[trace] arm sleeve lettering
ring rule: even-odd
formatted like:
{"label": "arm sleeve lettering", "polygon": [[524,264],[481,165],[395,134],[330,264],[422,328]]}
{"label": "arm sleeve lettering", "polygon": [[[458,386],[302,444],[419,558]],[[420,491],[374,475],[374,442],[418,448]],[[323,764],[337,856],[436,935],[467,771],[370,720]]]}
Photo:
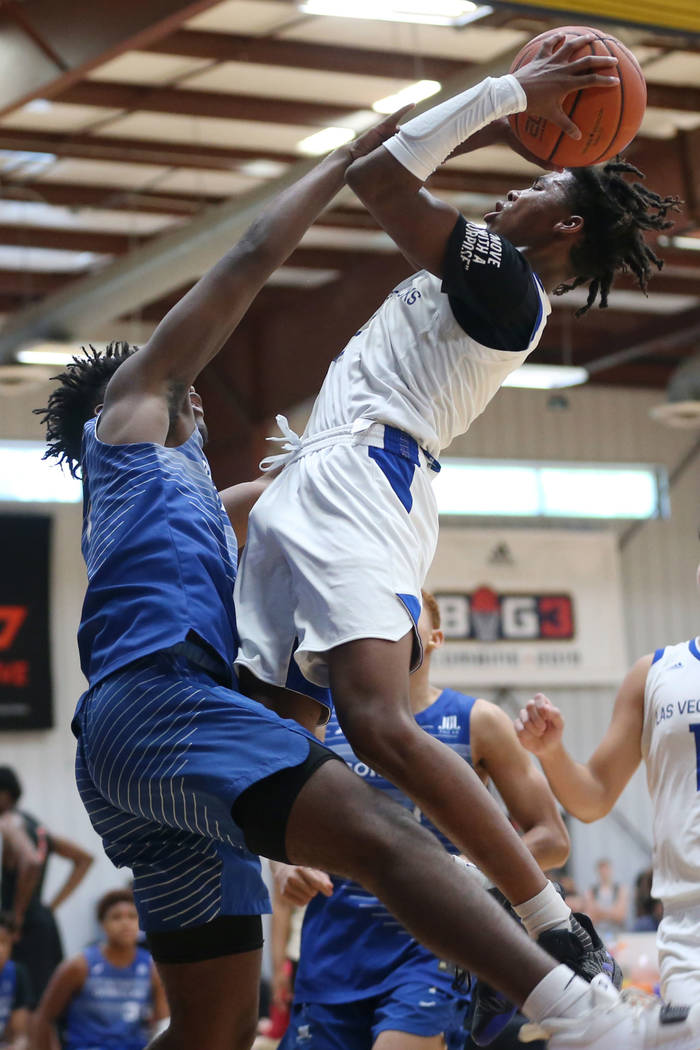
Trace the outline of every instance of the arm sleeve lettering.
{"label": "arm sleeve lettering", "polygon": [[533,271],[524,256],[506,239],[498,236],[460,216],[448,241],[444,262],[442,291],[447,294],[455,318],[467,334],[483,345],[504,351],[521,352],[529,345],[540,318],[542,306]]}

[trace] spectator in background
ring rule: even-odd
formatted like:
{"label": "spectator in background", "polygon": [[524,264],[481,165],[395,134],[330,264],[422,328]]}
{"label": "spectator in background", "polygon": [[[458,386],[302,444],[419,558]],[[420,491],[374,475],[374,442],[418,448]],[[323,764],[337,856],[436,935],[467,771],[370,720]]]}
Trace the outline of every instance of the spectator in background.
{"label": "spectator in background", "polygon": [[149,952],[138,946],[140,934],[137,914],[132,892],[127,889],[109,891],[98,902],[96,913],[106,939],[100,944],[91,946],[76,956],[62,963],[50,981],[37,1010],[34,1029],[35,1050],[54,1050],[56,1026],[61,1025],[64,1050],[144,1050],[157,1024],[167,1018],[169,1011],[163,988]]}
{"label": "spectator in background", "polygon": [[606,858],[602,858],[597,861],[598,880],[587,892],[585,900],[585,909],[598,929],[601,936],[607,943],[614,942],[627,926],[629,903],[628,887],[614,881],[612,862]]}
{"label": "spectator in background", "polygon": [[0,913],[0,1047],[10,1050],[24,1050],[27,1044],[27,1035],[31,997],[29,980],[26,970],[21,964],[13,962],[10,957],[14,938],[14,921],[8,913]]}
{"label": "spectator in background", "polygon": [[[28,971],[35,1000],[40,998],[53,972],[63,959],[63,950],[54,912],[74,891],[83,879],[94,858],[73,841],[50,833],[36,818],[16,808],[23,791],[15,770],[8,766],[0,766],[0,829],[3,839],[2,863],[0,889],[0,908],[13,916],[17,938],[13,953],[13,961],[22,963]],[[48,859],[52,853],[71,861],[72,867],[63,884],[47,906],[40,901]]]}
{"label": "spectator in background", "polygon": [[652,896],[653,869],[649,868],[642,871],[637,875],[635,882],[635,892],[634,896],[635,914],[633,925],[633,932],[653,932],[657,930],[663,914],[663,906],[661,901]]}

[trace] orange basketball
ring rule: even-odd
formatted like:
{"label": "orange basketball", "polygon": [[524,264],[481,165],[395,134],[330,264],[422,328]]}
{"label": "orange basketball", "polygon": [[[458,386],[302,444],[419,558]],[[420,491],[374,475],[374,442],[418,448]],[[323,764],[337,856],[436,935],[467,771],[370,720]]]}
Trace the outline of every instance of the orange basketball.
{"label": "orange basketball", "polygon": [[635,56],[616,38],[602,31],[578,26],[567,26],[541,34],[530,41],[522,48],[512,64],[511,73],[535,57],[543,39],[562,33],[568,37],[594,34],[596,38],[573,53],[572,60],[591,54],[599,55],[612,54],[618,58],[617,72],[620,86],[593,87],[572,92],[563,101],[564,110],[582,132],[581,140],[574,140],[549,120],[529,111],[523,112],[508,118],[516,135],[531,153],[555,166],[567,167],[586,166],[602,162],[614,156],[628,145],[638,131],[645,111],[647,94],[644,76]]}

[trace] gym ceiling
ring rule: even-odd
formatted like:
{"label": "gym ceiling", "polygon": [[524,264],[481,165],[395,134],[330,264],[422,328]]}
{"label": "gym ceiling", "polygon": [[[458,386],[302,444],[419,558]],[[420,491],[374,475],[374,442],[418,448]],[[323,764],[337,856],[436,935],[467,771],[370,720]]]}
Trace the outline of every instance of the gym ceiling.
{"label": "gym ceiling", "polygon": [[[437,81],[446,95],[506,68],[524,41],[548,28],[564,24],[605,25],[634,51],[648,79],[649,103],[642,130],[625,155],[646,173],[649,186],[685,200],[671,243],[658,249],[667,263],[645,298],[630,279],[619,280],[607,311],[595,310],[579,321],[572,316],[584,293],[558,298],[536,360],[588,366],[591,382],[663,389],[676,366],[697,352],[700,335],[700,233],[700,10],[695,0],[555,0],[534,4],[494,1],[443,26],[317,14],[325,0],[203,0],[188,4],[171,0],[118,4],[101,0],[0,2],[0,361],[12,365],[19,349],[49,340],[85,342],[121,338],[142,343],[164,312],[235,241],[261,204],[310,165],[298,143],[325,127],[365,126],[374,103],[420,80]],[[200,379],[212,436],[212,460],[226,481],[251,475],[271,416],[314,394],[330,360],[409,268],[350,191],[344,191],[310,231],[284,267],[272,278],[223,352]],[[477,221],[499,195],[527,183],[538,169],[503,148],[490,148],[449,162],[431,180],[431,188]],[[444,0],[423,0],[422,9],[438,9]],[[365,0],[347,1],[350,9],[375,6]]]}

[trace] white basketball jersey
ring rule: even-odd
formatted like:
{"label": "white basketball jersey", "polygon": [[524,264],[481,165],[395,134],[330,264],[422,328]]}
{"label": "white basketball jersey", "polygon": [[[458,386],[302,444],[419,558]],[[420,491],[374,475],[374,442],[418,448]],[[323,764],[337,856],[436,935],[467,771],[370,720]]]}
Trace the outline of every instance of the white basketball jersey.
{"label": "white basketball jersey", "polygon": [[646,680],[642,750],[646,765],[648,786],[653,805],[654,823],[653,894],[671,908],[700,903],[700,652],[697,639],[658,649]]}
{"label": "white basketball jersey", "polygon": [[364,418],[396,427],[411,435],[434,457],[458,435],[464,433],[488,404],[508,374],[521,365],[538,344],[551,308],[547,295],[535,277],[541,307],[528,347],[518,353],[486,347],[469,336],[458,323],[438,278],[422,270],[397,287],[331,365],[314,407],[304,435],[309,436]]}

